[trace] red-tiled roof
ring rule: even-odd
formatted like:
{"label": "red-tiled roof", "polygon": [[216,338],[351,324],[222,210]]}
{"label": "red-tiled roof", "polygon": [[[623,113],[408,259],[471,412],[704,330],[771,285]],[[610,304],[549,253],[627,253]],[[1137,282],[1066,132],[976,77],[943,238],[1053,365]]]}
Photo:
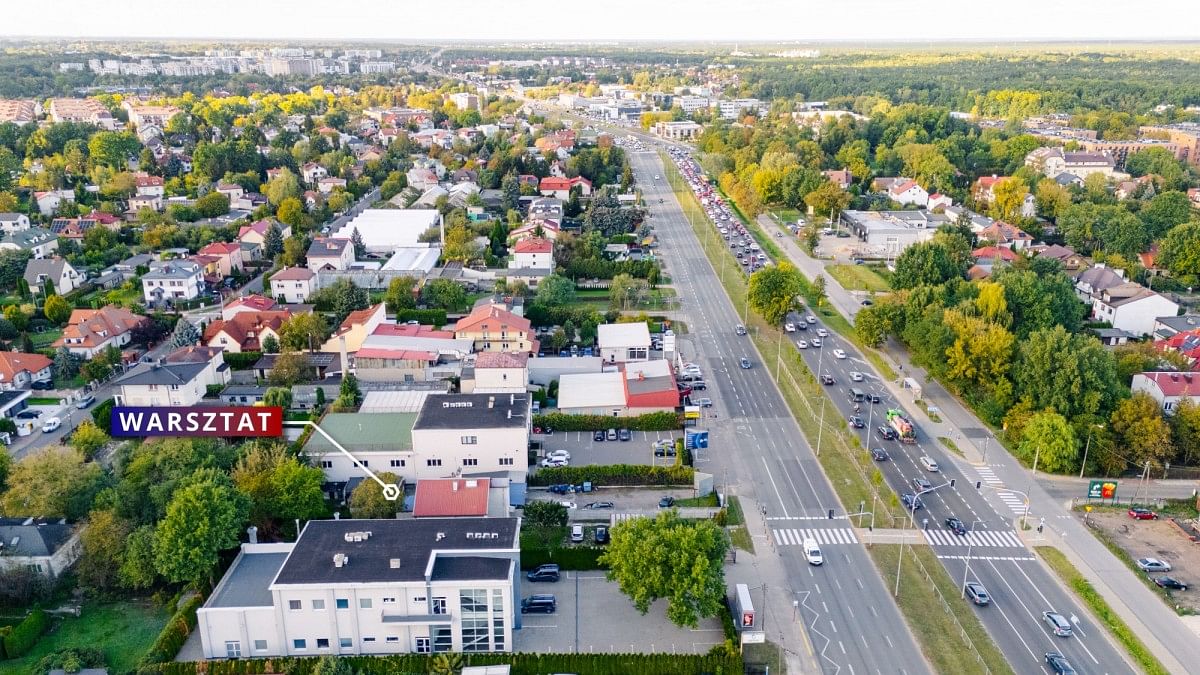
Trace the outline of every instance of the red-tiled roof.
{"label": "red-tiled roof", "polygon": [[549,253],[553,251],[553,244],[547,239],[534,237],[521,240],[513,248],[513,253]]}
{"label": "red-tiled roof", "polygon": [[436,361],[438,357],[435,353],[427,351],[402,349],[394,349],[382,347],[370,347],[368,348],[362,348],[355,352],[355,359],[372,358],[403,360]]}
{"label": "red-tiled roof", "polygon": [[1166,372],[1144,372],[1139,375],[1152,381],[1166,397],[1200,397],[1200,375],[1192,373]]}
{"label": "red-tiled roof", "polygon": [[224,307],[227,309],[239,307],[245,307],[257,311],[270,311],[276,307],[277,303],[272,299],[257,295],[250,295],[243,297],[235,298]]}
{"label": "red-tiled roof", "polygon": [[1019,257],[1017,253],[1006,247],[988,246],[975,249],[972,253],[973,257],[980,260],[991,260],[997,257],[1006,262],[1013,262]]}
{"label": "red-tiled roof", "polygon": [[531,325],[529,320],[514,314],[494,305],[482,305],[473,310],[469,315],[459,320],[455,326],[455,333],[469,330],[485,322],[492,321],[499,323],[494,327],[498,328],[503,325],[510,329],[515,329],[519,331],[528,331]]}
{"label": "red-tiled roof", "polygon": [[202,340],[207,344],[223,331],[232,339],[237,342],[244,351],[258,351],[261,346],[260,341],[264,329],[269,329],[277,335],[283,322],[292,315],[287,311],[268,311],[266,312],[244,312],[234,315],[230,320],[217,320],[207,326]]}
{"label": "red-tiled roof", "polygon": [[223,256],[232,254],[236,252],[240,252],[241,248],[239,244],[222,242],[213,242],[200,249],[198,253],[204,255],[212,255]]}
{"label": "red-tiled roof", "polygon": [[482,352],[476,355],[475,369],[488,368],[523,368],[527,366],[529,357],[527,353],[486,352]]}
{"label": "red-tiled roof", "polygon": [[33,375],[47,368],[51,367],[52,363],[50,359],[42,355],[25,353],[0,351],[0,383],[13,383],[19,373],[26,372]]}
{"label": "red-tiled roof", "polygon": [[162,186],[164,183],[163,178],[158,176],[138,176],[136,179],[136,187]]}
{"label": "red-tiled roof", "polygon": [[490,488],[490,478],[471,479],[455,478],[457,479],[427,479],[417,481],[413,516],[418,517],[479,517],[486,516],[488,511],[488,496]]}
{"label": "red-tiled roof", "polygon": [[454,339],[454,332],[440,330],[433,326],[383,323],[376,327],[372,334],[382,336],[423,337],[423,338]]}
{"label": "red-tiled roof", "polygon": [[[81,347],[91,348],[102,345],[114,336],[123,334],[133,329],[148,319],[117,306],[111,305],[97,310],[83,309],[74,309],[61,338],[52,343],[52,347],[68,346],[72,348]],[[82,342],[73,342],[68,345],[65,340],[81,338]]]}
{"label": "red-tiled roof", "polygon": [[295,281],[306,281],[311,279],[316,275],[313,271],[305,267],[288,267],[272,275],[270,280]]}

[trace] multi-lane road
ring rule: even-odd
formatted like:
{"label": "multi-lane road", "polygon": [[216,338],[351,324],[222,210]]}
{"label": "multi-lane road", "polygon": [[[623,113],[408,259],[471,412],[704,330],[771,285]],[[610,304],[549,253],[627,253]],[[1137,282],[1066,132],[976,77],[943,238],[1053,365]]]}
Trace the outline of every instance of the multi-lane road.
{"label": "multi-lane road", "polygon": [[[755,543],[760,554],[776,551],[787,572],[789,588],[770,588],[771,593],[785,593],[797,602],[798,626],[804,626],[818,665],[827,673],[925,673],[930,671],[885,584],[853,530],[819,464],[748,337],[735,335],[735,327],[741,320],[723,290],[668,183],[660,159],[655,152],[633,152],[631,161],[672,279],[688,315],[688,332],[684,340],[684,357],[702,366],[716,416],[708,421],[713,441],[704,468],[736,487],[748,514],[755,506],[766,509],[767,522],[786,522],[796,536]],[[820,541],[827,562],[819,568],[808,565],[799,544],[802,529]],[[738,366],[742,356],[753,361],[749,370]],[[826,518],[830,508],[840,517],[831,521]]]}

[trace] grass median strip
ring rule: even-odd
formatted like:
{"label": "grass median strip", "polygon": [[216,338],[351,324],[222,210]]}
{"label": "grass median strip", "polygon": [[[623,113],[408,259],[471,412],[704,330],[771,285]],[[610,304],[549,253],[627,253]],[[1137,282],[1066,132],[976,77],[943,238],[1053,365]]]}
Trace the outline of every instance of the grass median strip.
{"label": "grass median strip", "polygon": [[1083,575],[1074,566],[1061,551],[1049,546],[1039,546],[1034,548],[1047,564],[1072,590],[1089,608],[1098,621],[1107,629],[1112,637],[1123,646],[1136,664],[1148,675],[1165,675],[1169,672],[1121,618],[1116,613]]}

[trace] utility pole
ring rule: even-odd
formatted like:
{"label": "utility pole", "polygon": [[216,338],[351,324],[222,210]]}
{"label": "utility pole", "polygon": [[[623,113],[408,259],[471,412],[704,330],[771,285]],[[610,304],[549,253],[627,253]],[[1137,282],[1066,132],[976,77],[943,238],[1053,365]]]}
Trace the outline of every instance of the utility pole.
{"label": "utility pole", "polygon": [[976,526],[981,523],[987,524],[982,520],[974,520],[968,533],[968,549],[966,557],[966,562],[965,566],[960,598],[965,598],[965,589],[968,578],[973,544],[973,540],[971,539],[970,535],[974,533]]}

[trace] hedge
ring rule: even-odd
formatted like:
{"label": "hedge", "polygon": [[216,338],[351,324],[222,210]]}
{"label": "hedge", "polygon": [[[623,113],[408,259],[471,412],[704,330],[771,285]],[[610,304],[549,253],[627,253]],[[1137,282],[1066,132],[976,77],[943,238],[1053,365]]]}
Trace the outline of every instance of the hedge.
{"label": "hedge", "polygon": [[[512,675],[545,675],[549,673],[572,673],[576,675],[627,675],[632,672],[659,675],[741,675],[744,667],[740,656],[733,654],[565,654],[497,653],[493,654],[461,654],[464,666],[510,664]],[[310,675],[320,658],[281,658],[268,659],[245,659],[224,661],[168,662],[140,671],[144,675],[252,675],[286,672],[290,675]],[[342,657],[354,671],[367,675],[424,675],[435,671],[432,664],[437,655],[419,654],[405,654],[377,657],[351,656]]]}
{"label": "hedge", "polygon": [[225,351],[223,355],[225,362],[229,365],[232,370],[249,370],[256,362],[262,358],[263,353],[255,351],[231,352]]}
{"label": "hedge", "polygon": [[432,325],[438,327],[446,326],[447,320],[447,314],[446,310],[438,309],[406,309],[396,312],[395,319],[396,323],[403,323],[409,321],[417,321],[423,325]]}
{"label": "hedge", "polygon": [[115,400],[110,398],[97,405],[91,412],[91,416],[96,425],[107,434],[111,434],[111,412],[115,405]]}
{"label": "hedge", "polygon": [[4,637],[4,652],[6,658],[17,658],[25,654],[36,645],[41,635],[46,631],[50,624],[50,617],[43,610],[37,609],[30,613],[21,623],[14,627],[10,633]]}
{"label": "hedge", "polygon": [[561,413],[547,413],[533,416],[532,427],[548,427],[557,431],[587,431],[606,430],[612,428],[624,428],[636,431],[676,431],[682,429],[682,421],[679,413],[663,411],[631,417],[614,417],[602,415],[577,415]]}
{"label": "hedge", "polygon": [[563,570],[591,570],[606,569],[597,560],[606,550],[601,547],[567,547],[545,548],[528,547],[522,546],[521,553],[521,569],[531,569],[546,563],[558,563]]}
{"label": "hedge", "polygon": [[541,468],[527,478],[530,486],[547,486],[557,484],[577,484],[590,481],[594,486],[632,486],[647,485],[670,486],[692,486],[694,471],[691,467],[681,466],[619,465],[571,466]]}
{"label": "hedge", "polygon": [[140,672],[144,672],[144,668],[156,664],[173,660],[182,648],[188,637],[197,624],[197,611],[204,602],[204,597],[197,595],[184,604],[167,623],[150,649],[142,658]]}

